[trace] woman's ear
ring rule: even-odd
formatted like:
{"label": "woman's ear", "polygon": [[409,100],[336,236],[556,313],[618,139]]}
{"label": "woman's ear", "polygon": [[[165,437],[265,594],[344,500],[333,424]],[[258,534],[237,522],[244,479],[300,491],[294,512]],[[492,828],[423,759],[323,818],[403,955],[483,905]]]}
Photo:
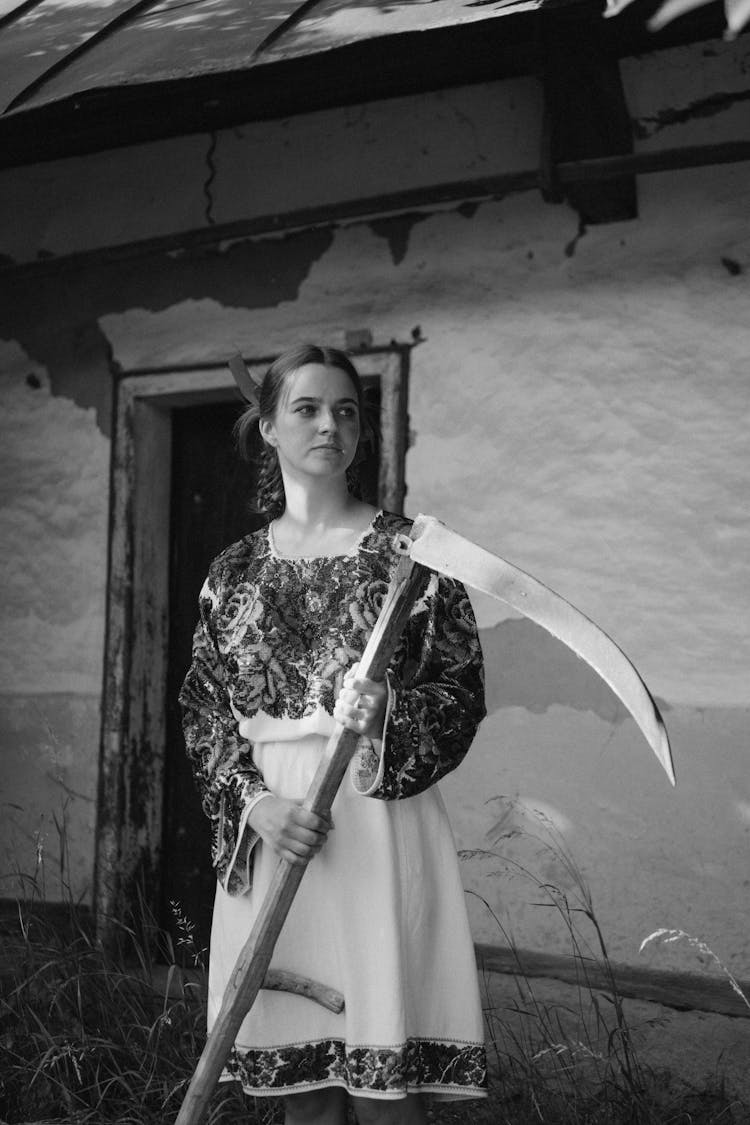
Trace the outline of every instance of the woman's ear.
{"label": "woman's ear", "polygon": [[272,419],[266,418],[260,418],[258,423],[260,435],[266,444],[273,447],[277,447],[277,440],[275,432],[275,428]]}

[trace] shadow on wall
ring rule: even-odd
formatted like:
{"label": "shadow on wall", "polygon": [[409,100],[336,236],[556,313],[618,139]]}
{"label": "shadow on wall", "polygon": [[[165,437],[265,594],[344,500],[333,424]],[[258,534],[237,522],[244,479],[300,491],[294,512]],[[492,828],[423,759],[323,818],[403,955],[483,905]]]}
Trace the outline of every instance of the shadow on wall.
{"label": "shadow on wall", "polygon": [[[542,714],[555,704],[595,714],[607,723],[618,724],[629,717],[627,710],[599,675],[565,645],[528,619],[507,619],[488,629],[480,630],[486,670],[488,715],[506,707],[520,707],[532,713]],[[656,702],[663,712],[670,708],[661,701]]]}

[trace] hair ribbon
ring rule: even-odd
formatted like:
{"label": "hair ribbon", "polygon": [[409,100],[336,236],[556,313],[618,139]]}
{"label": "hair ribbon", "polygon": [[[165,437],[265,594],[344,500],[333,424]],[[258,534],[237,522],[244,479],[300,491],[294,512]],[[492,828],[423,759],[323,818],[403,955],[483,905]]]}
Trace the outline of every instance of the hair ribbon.
{"label": "hair ribbon", "polygon": [[255,379],[246,365],[240,353],[236,352],[227,361],[231,372],[240,392],[247,403],[259,409],[260,405],[260,381]]}

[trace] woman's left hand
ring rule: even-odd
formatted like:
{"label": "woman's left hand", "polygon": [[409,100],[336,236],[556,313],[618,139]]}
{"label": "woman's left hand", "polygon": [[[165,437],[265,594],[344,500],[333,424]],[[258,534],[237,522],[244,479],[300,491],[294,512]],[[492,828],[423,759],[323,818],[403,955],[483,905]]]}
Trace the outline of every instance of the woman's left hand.
{"label": "woman's left hand", "polygon": [[358,675],[358,664],[354,664],[344,677],[343,685],[335,704],[333,715],[334,719],[346,728],[369,738],[381,738],[387,702],[387,688],[384,682],[371,680]]}

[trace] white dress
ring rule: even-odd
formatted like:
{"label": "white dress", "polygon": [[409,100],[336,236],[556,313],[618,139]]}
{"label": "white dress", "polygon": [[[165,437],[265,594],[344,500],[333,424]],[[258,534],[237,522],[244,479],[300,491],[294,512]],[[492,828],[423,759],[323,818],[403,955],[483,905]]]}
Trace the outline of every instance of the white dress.
{"label": "white dress", "polygon": [[[273,1096],[339,1085],[354,1095],[393,1099],[421,1091],[444,1097],[481,1096],[486,1090],[486,1067],[477,973],[455,845],[436,779],[465,754],[483,708],[476,636],[463,590],[451,583],[463,601],[446,599],[433,578],[414,614],[414,631],[389,672],[389,705],[382,748],[365,740],[333,803],[333,828],[319,854],[309,863],[274,952],[271,967],[292,971],[337,989],[344,995],[345,1009],[336,1015],[306,997],[262,989],[240,1030],[223,1077],[239,1080],[249,1093]],[[188,748],[216,835],[214,855],[219,875],[211,934],[208,1025],[215,1021],[227,981],[250,931],[279,860],[247,827],[248,811],[267,793],[304,799],[333,725],[333,680],[360,655],[359,640],[332,606],[347,605],[346,591],[358,594],[355,626],[365,637],[372,623],[362,618],[362,550],[367,580],[382,581],[369,555],[389,563],[386,545],[408,523],[399,517],[379,515],[351,555],[324,560],[280,559],[265,529],[222,554],[202,593],[203,624],[197,629],[194,663],[182,692]],[[335,595],[312,615],[327,627],[300,637],[299,609],[318,588],[317,578]],[[267,666],[270,636],[279,672],[259,690],[258,665],[248,654],[257,651]],[[435,644],[435,626],[446,603],[455,607],[451,619],[461,627]],[[298,658],[305,664],[298,681],[289,649],[279,639],[294,617]],[[283,694],[290,681],[308,686],[303,705],[294,708]],[[220,685],[232,710],[207,724],[207,702],[216,709]],[[237,591],[245,582],[253,588],[238,609]],[[461,658],[446,670],[444,657],[448,647]],[[341,661],[332,678],[329,673],[332,652]],[[243,627],[265,618],[257,633]],[[243,683],[232,682],[235,666]]]}

